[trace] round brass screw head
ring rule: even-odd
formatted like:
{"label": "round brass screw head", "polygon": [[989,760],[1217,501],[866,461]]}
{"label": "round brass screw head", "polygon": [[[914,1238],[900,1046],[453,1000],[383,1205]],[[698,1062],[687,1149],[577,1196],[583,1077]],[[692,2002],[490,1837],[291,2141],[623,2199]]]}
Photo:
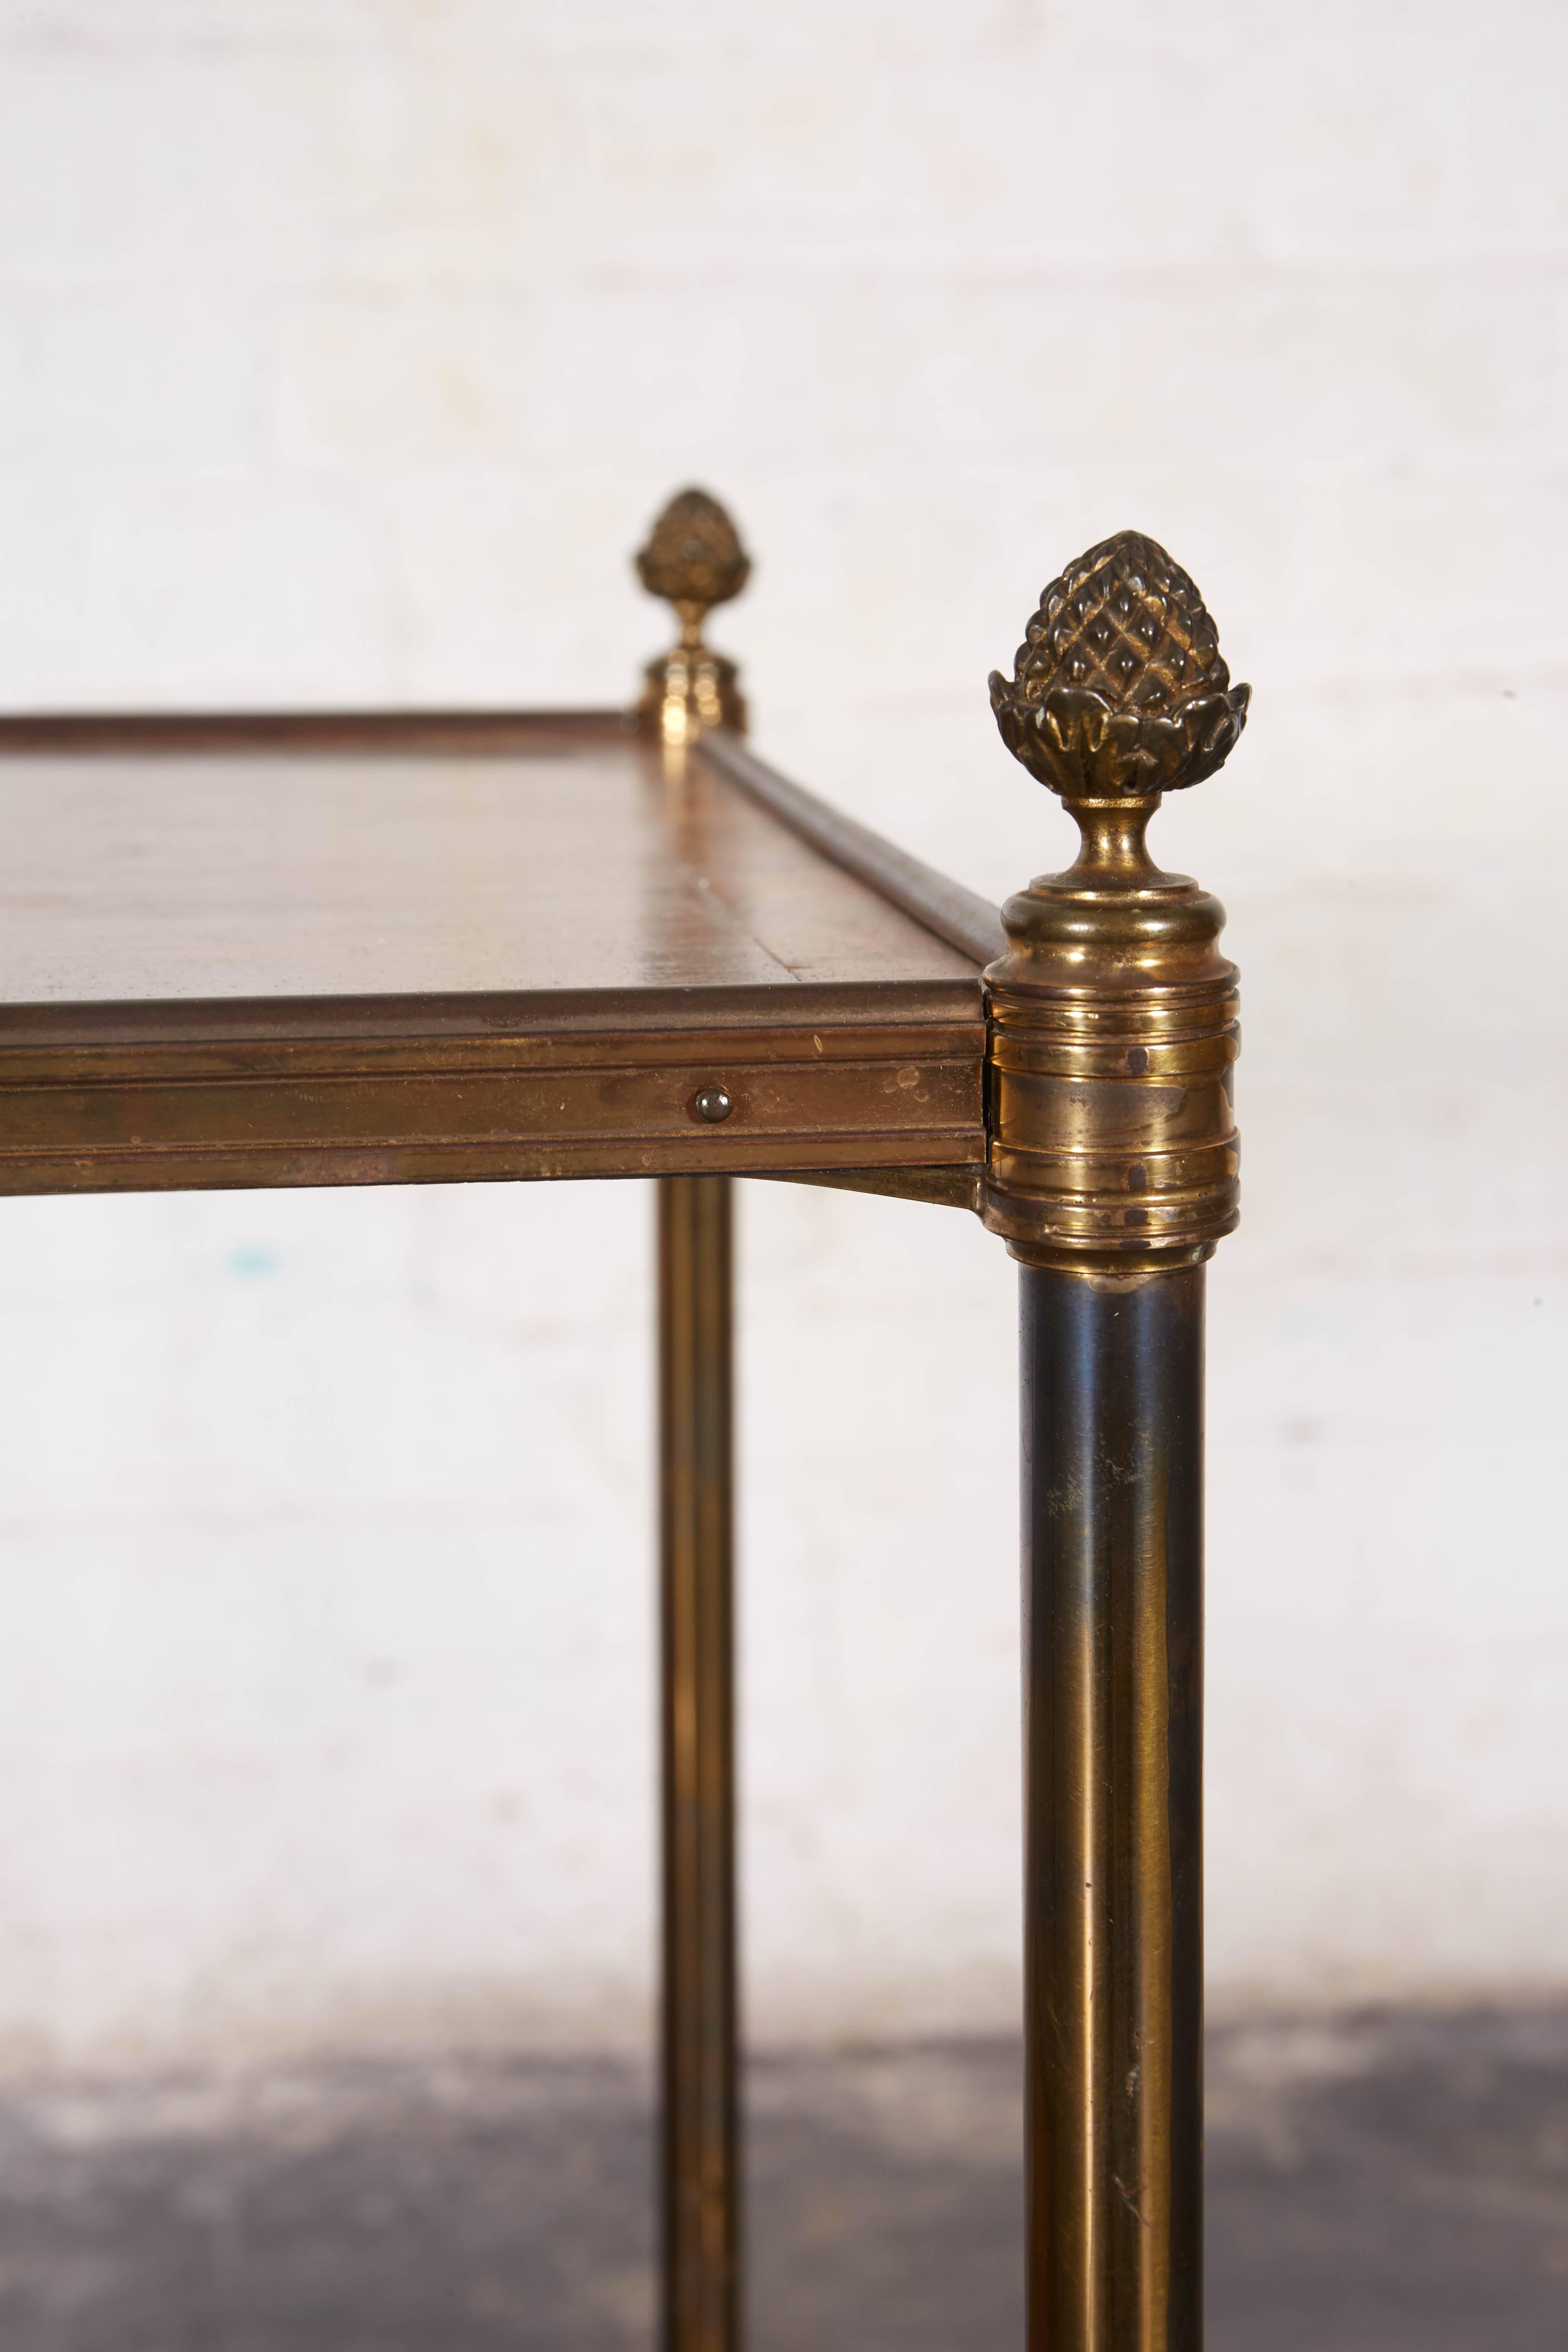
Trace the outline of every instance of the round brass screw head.
{"label": "round brass screw head", "polygon": [[725,1088],[719,1085],[709,1085],[699,1090],[694,1098],[693,1106],[699,1118],[708,1123],[720,1123],[728,1118],[733,1108],[732,1098]]}

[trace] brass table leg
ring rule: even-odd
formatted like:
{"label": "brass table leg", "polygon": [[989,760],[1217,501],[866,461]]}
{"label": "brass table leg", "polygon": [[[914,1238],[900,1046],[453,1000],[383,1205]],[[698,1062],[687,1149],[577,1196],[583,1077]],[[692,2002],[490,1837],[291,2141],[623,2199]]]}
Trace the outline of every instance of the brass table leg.
{"label": "brass table leg", "polygon": [[1026,1703],[1026,1983],[1031,2347],[1037,2352],[1197,2352],[1202,2340],[1202,1424],[1204,1267],[1111,1278],[1025,1265],[1021,1270]]}
{"label": "brass table leg", "polygon": [[984,1219],[1021,1259],[1026,1646],[1026,1937],[1030,2352],[1202,2352],[1202,1400],[1205,1262],[1237,1222],[1238,1150],[1233,1110],[1237,974],[1217,950],[1224,909],[1194,883],[1152,862],[1144,834],[1163,797],[1212,775],[1243,731],[1250,689],[1231,685],[1212,620],[1193,582],[1155,541],[1124,531],[1088,551],[1046,588],[1009,677],[992,674],[992,702],[1005,742],[1030,772],[1060,795],[1080,831],[1076,864],[1037,878],[1001,910],[1006,951],[986,970],[992,1019]]}
{"label": "brass table leg", "polygon": [[739,2339],[739,2198],[734,1850],[731,1181],[722,1176],[675,1176],[658,1181],[661,1519],[661,1709],[663,1792],[663,2116],[664,2341],[667,2352],[731,2352]]}

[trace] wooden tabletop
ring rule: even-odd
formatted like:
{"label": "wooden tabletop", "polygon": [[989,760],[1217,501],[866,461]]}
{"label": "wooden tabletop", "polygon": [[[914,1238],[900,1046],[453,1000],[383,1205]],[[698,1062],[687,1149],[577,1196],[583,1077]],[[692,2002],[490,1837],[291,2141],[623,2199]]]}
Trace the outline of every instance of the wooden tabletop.
{"label": "wooden tabletop", "polygon": [[[0,1190],[22,1192],[974,1163],[981,1156],[982,964],[994,941],[991,911],[801,794],[725,736],[682,755],[643,745],[612,716],[518,716],[0,721]],[[704,1088],[728,1094],[732,1108],[712,1124],[695,1107]]]}

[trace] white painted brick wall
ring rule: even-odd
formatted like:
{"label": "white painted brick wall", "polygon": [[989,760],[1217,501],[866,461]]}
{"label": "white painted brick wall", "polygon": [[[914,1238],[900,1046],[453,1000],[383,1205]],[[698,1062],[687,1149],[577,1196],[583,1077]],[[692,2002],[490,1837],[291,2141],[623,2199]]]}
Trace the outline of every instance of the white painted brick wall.
{"label": "white painted brick wall", "polygon": [[[1160,535],[1204,585],[1257,717],[1234,766],[1160,819],[1161,851],[1223,892],[1246,982],[1247,1221],[1213,1277],[1210,1958],[1219,1995],[1310,2000],[1561,1984],[1568,1960],[1568,1599],[1558,1470],[1565,1400],[1562,627],[1568,16],[1549,0],[1058,8],[1025,0],[804,0],[738,10],[713,0],[5,0],[0,17],[0,696],[9,706],[619,699],[663,632],[626,561],[662,496],[693,476],[731,499],[760,559],[753,589],[717,633],[743,660],[763,749],[912,847],[997,897],[1064,853],[1064,822],[995,742],[983,689],[1058,562],[1123,522]],[[652,1929],[647,1198],[632,1186],[7,1204],[0,1220],[0,2051],[78,2059],[447,2033],[634,2039],[645,2031]],[[752,2020],[760,2035],[994,2023],[1016,2009],[1016,1668],[1010,1270],[994,1243],[941,1213],[756,1185],[745,1190],[747,1929]]]}

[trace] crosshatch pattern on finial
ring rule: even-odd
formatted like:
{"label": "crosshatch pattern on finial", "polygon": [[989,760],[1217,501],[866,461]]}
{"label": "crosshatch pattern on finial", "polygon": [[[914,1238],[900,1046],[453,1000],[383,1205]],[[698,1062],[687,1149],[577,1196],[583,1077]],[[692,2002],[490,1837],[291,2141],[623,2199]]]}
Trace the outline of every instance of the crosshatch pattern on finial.
{"label": "crosshatch pattern on finial", "polygon": [[690,487],[675,496],[661,512],[636,561],[639,578],[647,592],[675,604],[700,606],[705,611],[739,594],[750,575],[751,561],[725,509],[706,491]]}
{"label": "crosshatch pattern on finial", "polygon": [[635,719],[638,730],[672,749],[694,740],[704,731],[722,725],[743,733],[747,714],[734,663],[706,645],[702,626],[709,609],[737,596],[750,577],[752,563],[726,509],[708,491],[689,487],[672,498],[658,516],[635,564],[645,589],[673,605],[679,624],[677,646],[647,667]]}
{"label": "crosshatch pattern on finial", "polygon": [[1040,781],[1067,799],[1146,797],[1194,784],[1219,769],[1245,726],[1251,688],[1232,686],[1213,621],[1192,579],[1155,541],[1135,531],[1123,531],[1090,549],[1046,588],[1016,658],[1014,677],[991,673],[991,703],[1006,748]]}

